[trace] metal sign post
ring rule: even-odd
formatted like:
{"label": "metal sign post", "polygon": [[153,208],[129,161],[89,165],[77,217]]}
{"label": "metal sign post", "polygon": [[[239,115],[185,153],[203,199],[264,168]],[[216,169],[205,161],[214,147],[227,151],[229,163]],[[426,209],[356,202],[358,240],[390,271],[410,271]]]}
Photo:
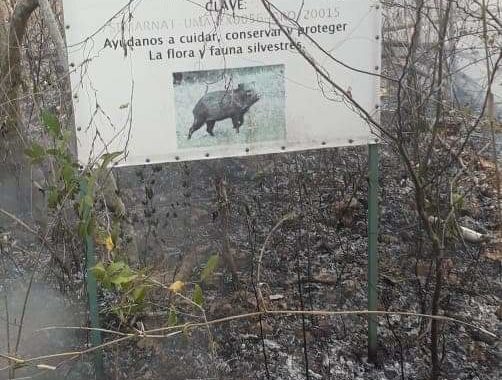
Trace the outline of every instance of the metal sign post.
{"label": "metal sign post", "polygon": [[[86,284],[89,304],[90,320],[91,327],[90,338],[92,347],[97,347],[101,346],[102,342],[101,332],[98,329],[100,328],[98,307],[97,302],[97,282],[95,277],[91,270],[96,264],[96,260],[94,243],[92,235],[88,234],[84,237],[84,248],[86,260],[86,269],[87,279]],[[94,356],[95,370],[95,378],[99,380],[103,379],[103,364],[102,351],[97,349]],[[80,193],[82,198],[88,189],[82,187]]]}
{"label": "metal sign post", "polygon": [[[100,329],[97,301],[97,285],[95,276],[90,269],[96,265],[96,260],[95,255],[94,244],[92,240],[92,236],[87,236],[84,241],[86,257],[87,277],[87,290],[89,302],[90,320],[92,329],[90,335],[92,347],[99,347],[102,343],[102,339],[100,331],[96,329]],[[95,375],[98,380],[103,379],[103,359],[101,350],[97,350],[94,355],[95,371]]]}
{"label": "metal sign post", "polygon": [[[368,311],[376,311],[378,306],[378,293],[377,289],[378,281],[378,191],[379,167],[379,157],[378,146],[375,144],[369,144],[369,178],[368,201]],[[377,315],[368,315],[368,360],[375,363],[377,356]]]}

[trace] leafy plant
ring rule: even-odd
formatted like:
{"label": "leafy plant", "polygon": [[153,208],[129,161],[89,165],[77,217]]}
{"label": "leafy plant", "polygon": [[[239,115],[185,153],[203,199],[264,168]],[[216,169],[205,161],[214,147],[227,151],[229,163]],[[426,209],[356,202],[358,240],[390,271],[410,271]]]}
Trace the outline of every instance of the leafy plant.
{"label": "leafy plant", "polygon": [[47,111],[43,111],[41,115],[42,125],[51,139],[50,146],[46,148],[39,144],[34,142],[25,150],[25,154],[30,158],[33,163],[41,164],[42,162],[49,161],[53,172],[46,185],[45,189],[47,194],[48,206],[54,209],[60,206],[63,201],[67,199],[74,199],[79,187],[79,167],[69,148],[71,141],[71,133],[67,130],[63,129],[56,115]]}
{"label": "leafy plant", "polygon": [[149,291],[153,286],[148,279],[143,273],[133,270],[124,261],[114,261],[108,264],[101,262],[91,269],[92,272],[102,287],[108,290],[116,292],[120,297],[120,301],[116,307],[111,310],[122,320],[126,320],[128,317],[141,311],[145,308],[146,304],[145,300]]}

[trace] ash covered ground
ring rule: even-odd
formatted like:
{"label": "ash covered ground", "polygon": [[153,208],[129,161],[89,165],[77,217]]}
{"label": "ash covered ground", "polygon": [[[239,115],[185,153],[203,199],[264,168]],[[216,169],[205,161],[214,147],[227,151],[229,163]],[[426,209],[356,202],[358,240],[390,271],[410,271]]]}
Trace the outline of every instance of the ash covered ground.
{"label": "ash covered ground", "polygon": [[[362,147],[250,158],[121,169],[117,174],[119,186],[139,237],[140,264],[155,271],[166,284],[174,281],[174,273],[188,257],[194,281],[209,255],[223,251],[222,214],[215,189],[215,181],[223,174],[230,208],[229,237],[238,268],[238,284],[232,282],[228,267],[220,265],[211,283],[203,285],[208,320],[257,311],[256,280],[257,258],[267,235],[282,217],[293,212],[299,217],[285,223],[272,235],[263,257],[260,287],[268,310],[366,310],[367,279],[367,149]],[[379,316],[379,351],[377,364],[368,363],[366,347],[367,322],[364,316],[268,316],[261,318],[241,319],[211,326],[211,336],[203,329],[165,340],[142,340],[125,344],[106,352],[106,366],[112,379],[426,379],[430,370],[429,334],[430,320],[415,317]],[[384,145],[381,149],[379,264],[380,278],[378,286],[381,310],[429,313],[433,286],[427,237],[423,236],[413,204],[413,188],[405,173]],[[502,331],[500,246],[495,243],[472,244],[456,240],[445,256],[445,282],[440,305],[442,314],[480,326],[501,337]],[[499,379],[502,354],[501,341],[475,329],[449,322],[441,324],[442,363],[443,377],[449,379]],[[473,154],[485,143],[480,135],[466,160],[469,169],[462,187],[467,195],[458,220],[460,225],[494,236],[497,230],[493,166],[486,157]],[[166,326],[170,297],[159,291],[154,296],[151,311],[140,318],[145,329]],[[117,328],[117,322],[110,317],[105,327]]]}

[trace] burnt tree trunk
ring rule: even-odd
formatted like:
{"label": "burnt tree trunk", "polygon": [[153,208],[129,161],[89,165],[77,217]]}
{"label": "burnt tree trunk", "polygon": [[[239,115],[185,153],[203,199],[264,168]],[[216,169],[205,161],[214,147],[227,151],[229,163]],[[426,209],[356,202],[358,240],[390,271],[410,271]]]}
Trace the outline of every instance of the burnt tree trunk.
{"label": "burnt tree trunk", "polygon": [[[27,124],[22,116],[19,98],[19,91],[22,81],[22,59],[21,48],[26,32],[29,19],[39,4],[37,0],[18,0],[12,12],[5,2],[0,3],[0,202],[12,212],[18,215],[32,215],[32,200],[39,200],[43,195],[32,187],[32,179],[34,174],[39,181],[43,177],[38,169],[33,174],[30,162],[23,152],[27,146]],[[43,222],[44,217],[39,221]]]}

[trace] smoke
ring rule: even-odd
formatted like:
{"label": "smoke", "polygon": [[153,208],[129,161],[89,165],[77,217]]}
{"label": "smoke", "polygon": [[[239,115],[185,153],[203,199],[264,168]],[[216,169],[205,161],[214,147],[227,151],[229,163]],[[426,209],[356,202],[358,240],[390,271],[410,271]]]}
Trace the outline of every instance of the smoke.
{"label": "smoke", "polygon": [[[40,282],[33,283],[25,309],[21,337],[16,357],[28,358],[65,352],[79,350],[85,341],[85,334],[78,330],[40,330],[46,327],[55,326],[82,326],[86,323],[85,306],[81,300],[71,300],[46,284]],[[27,289],[27,281],[18,281],[11,284],[0,293],[0,353],[5,354],[9,352],[13,353],[15,348]],[[59,366],[62,360],[48,359],[38,363],[58,367],[56,371],[41,370],[33,367],[24,367],[16,370],[14,378],[22,378],[47,379],[55,380],[60,379],[87,379],[91,376],[84,376],[81,372],[87,372],[85,363],[72,361]],[[9,378],[9,370],[0,370],[0,380]],[[0,369],[9,365],[5,359],[0,359]],[[9,316],[9,323],[7,326],[7,312]],[[9,334],[10,340],[6,339]]]}

